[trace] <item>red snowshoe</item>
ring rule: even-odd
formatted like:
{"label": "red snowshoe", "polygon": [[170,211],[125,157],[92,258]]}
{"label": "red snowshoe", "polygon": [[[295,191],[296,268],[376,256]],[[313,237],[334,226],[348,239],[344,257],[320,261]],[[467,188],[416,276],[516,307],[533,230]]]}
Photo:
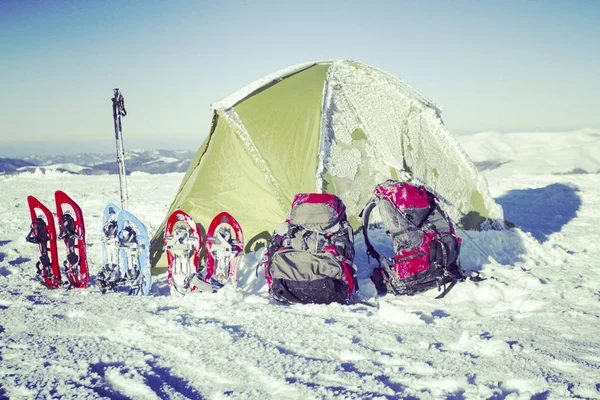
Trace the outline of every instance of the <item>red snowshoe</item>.
{"label": "red snowshoe", "polygon": [[168,285],[172,294],[176,292],[182,294],[188,291],[196,291],[196,286],[190,284],[190,281],[197,272],[198,268],[199,254],[202,247],[202,239],[197,225],[189,215],[181,210],[176,210],[169,217],[165,230],[164,243],[166,251],[168,264]]}
{"label": "red snowshoe", "polygon": [[85,229],[83,215],[81,208],[65,193],[59,190],[55,192],[55,199],[60,230],[58,237],[64,241],[67,251],[67,256],[63,264],[65,272],[69,281],[70,287],[79,288],[86,288],[88,281],[88,271],[86,254]]}
{"label": "red snowshoe", "polygon": [[26,238],[27,242],[38,244],[40,253],[39,261],[36,264],[37,274],[42,283],[49,288],[56,288],[61,286],[61,274],[58,262],[55,221],[51,211],[33,196],[28,196],[27,200],[29,205],[31,220],[31,229]]}
{"label": "red snowshoe", "polygon": [[237,286],[237,267],[240,257],[243,253],[244,244],[243,233],[239,224],[232,215],[226,212],[222,212],[213,219],[209,227],[206,237],[206,257],[207,257],[205,281],[210,283],[217,288],[227,283],[231,283]]}

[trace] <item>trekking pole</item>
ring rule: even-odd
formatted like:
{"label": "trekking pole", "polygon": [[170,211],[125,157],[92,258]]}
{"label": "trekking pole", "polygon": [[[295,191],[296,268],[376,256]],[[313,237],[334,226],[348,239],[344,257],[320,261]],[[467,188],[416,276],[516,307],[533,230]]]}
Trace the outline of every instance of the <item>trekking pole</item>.
{"label": "trekking pole", "polygon": [[124,157],[124,150],[122,134],[122,129],[121,118],[127,115],[124,104],[124,98],[118,88],[114,88],[114,97],[112,98],[113,108],[113,114],[115,134],[117,153],[117,160],[119,175],[121,205],[122,209],[127,210],[128,208],[128,198]]}

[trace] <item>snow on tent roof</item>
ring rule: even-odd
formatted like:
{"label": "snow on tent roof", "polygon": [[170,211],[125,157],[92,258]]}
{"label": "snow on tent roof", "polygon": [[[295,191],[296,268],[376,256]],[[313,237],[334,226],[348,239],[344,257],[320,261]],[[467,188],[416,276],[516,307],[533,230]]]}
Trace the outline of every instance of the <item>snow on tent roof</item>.
{"label": "snow on tent roof", "polygon": [[[253,82],[218,102],[211,104],[212,110],[224,110],[232,107],[246,97],[266,86],[274,83],[303,70],[318,64],[332,64],[337,60],[321,60],[302,63],[287,67],[263,77]],[[402,80],[374,67],[368,67],[382,73],[395,80],[398,86],[423,103],[437,110],[441,115],[441,108],[432,101]]]}
{"label": "snow on tent roof", "polygon": [[[330,60],[305,63],[286,68],[260,79],[213,105],[213,122],[208,136],[192,161],[169,211],[181,209],[193,217],[201,226],[206,227],[215,215],[223,211],[230,212],[240,223],[251,244],[260,239],[264,241],[278,224],[287,218],[294,194],[302,192],[324,192],[337,194],[345,202],[349,219],[356,230],[360,224],[359,213],[370,197],[374,186],[389,178],[400,179],[407,174],[432,190],[447,204],[446,209],[450,216],[465,228],[475,228],[487,221],[503,222],[503,212],[490,195],[486,181],[469,159],[454,136],[446,129],[440,117],[441,109],[402,80],[375,68],[347,60]],[[164,222],[152,240],[152,266],[166,265],[162,254]]]}

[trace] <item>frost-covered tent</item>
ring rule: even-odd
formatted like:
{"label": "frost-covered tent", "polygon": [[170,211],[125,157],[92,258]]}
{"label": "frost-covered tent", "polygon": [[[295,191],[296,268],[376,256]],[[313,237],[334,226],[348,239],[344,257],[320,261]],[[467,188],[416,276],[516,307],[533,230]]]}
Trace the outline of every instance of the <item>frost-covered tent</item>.
{"label": "frost-covered tent", "polygon": [[[487,184],[456,140],[440,120],[440,108],[401,80],[378,69],[351,61],[342,60],[306,63],[286,68],[260,79],[212,106],[213,116],[212,125],[208,136],[192,161],[169,211],[181,208],[205,228],[220,211],[229,211],[240,222],[247,242],[260,237],[267,237],[278,224],[286,219],[294,194],[301,192],[324,192],[337,194],[346,204],[349,219],[356,229],[360,224],[359,213],[368,200],[375,185],[389,178],[400,179],[404,170],[434,191],[444,201],[452,205],[446,209],[456,222],[467,228],[477,227],[486,220],[503,221],[503,212],[490,195]],[[162,253],[164,222],[152,240],[152,266],[166,265]]]}

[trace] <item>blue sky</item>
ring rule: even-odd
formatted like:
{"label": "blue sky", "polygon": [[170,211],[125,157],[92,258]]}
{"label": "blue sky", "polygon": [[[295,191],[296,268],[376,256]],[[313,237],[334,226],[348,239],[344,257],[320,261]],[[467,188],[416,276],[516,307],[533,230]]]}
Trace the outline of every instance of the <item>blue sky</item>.
{"label": "blue sky", "polygon": [[110,100],[114,86],[122,89],[129,115],[122,121],[126,148],[197,148],[209,131],[211,104],[256,79],[284,67],[309,60],[347,58],[383,69],[401,78],[444,107],[443,120],[452,132],[460,134],[490,130],[503,131],[552,131],[600,127],[600,23],[600,1],[288,1],[29,1],[1,0],[0,13],[0,156],[14,156],[32,153],[70,153],[88,151],[115,151]]}

